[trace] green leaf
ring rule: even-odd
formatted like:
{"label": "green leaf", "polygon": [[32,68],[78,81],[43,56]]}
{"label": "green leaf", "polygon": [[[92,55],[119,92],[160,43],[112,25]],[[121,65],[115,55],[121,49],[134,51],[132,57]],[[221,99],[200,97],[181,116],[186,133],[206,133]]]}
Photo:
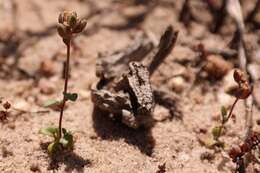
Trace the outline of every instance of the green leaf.
{"label": "green leaf", "polygon": [[42,134],[47,135],[53,137],[55,137],[58,132],[58,128],[52,127],[49,127],[45,128],[41,128],[39,132]]}
{"label": "green leaf", "polygon": [[62,107],[63,102],[62,101],[54,100],[47,100],[43,105],[43,107],[48,108],[58,109]]}
{"label": "green leaf", "polygon": [[217,141],[213,139],[213,138],[208,135],[200,135],[198,138],[199,142],[206,147],[212,149],[217,143]]}
{"label": "green leaf", "polygon": [[212,129],[212,134],[215,140],[216,140],[220,137],[221,133],[221,127],[217,127],[219,126],[215,127]]}
{"label": "green leaf", "polygon": [[227,118],[227,111],[226,107],[222,106],[221,109],[221,113],[223,121],[225,122]]}
{"label": "green leaf", "polygon": [[75,101],[77,100],[78,96],[78,94],[76,93],[68,93],[64,94],[66,100]]}
{"label": "green leaf", "polygon": [[51,154],[55,153],[57,151],[59,143],[57,142],[53,142],[49,144],[48,147],[48,152]]}
{"label": "green leaf", "polygon": [[227,110],[225,106],[222,106],[221,108],[221,112],[222,116],[226,116],[227,114]]}

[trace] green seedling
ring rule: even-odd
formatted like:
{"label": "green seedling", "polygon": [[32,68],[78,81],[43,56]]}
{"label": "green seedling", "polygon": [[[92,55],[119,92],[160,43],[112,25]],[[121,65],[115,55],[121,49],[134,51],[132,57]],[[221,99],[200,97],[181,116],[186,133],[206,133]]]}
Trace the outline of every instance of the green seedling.
{"label": "green seedling", "polygon": [[86,20],[82,20],[78,18],[76,12],[64,12],[59,15],[58,22],[57,30],[59,35],[62,37],[63,41],[67,48],[67,57],[65,65],[65,72],[64,76],[65,78],[63,94],[63,98],[60,102],[60,100],[52,100],[47,102],[42,106],[60,110],[60,113],[59,124],[58,128],[52,127],[44,128],[40,130],[40,133],[47,135],[54,138],[53,142],[49,144],[48,148],[48,152],[51,154],[55,152],[59,149],[72,149],[73,145],[73,137],[71,133],[69,132],[64,128],[62,128],[62,120],[65,106],[67,101],[76,101],[78,97],[77,93],[70,93],[67,91],[68,87],[70,62],[70,53],[71,41],[74,35],[83,31],[87,24]]}
{"label": "green seedling", "polygon": [[64,128],[62,128],[62,132],[63,136],[61,137],[60,138],[58,134],[59,130],[60,129],[53,127],[49,127],[45,128],[42,128],[40,131],[40,133],[51,137],[54,138],[53,142],[51,142],[48,146],[48,152],[51,154],[55,153],[56,151],[61,150],[65,148],[66,149],[72,149],[73,147],[73,135]]}

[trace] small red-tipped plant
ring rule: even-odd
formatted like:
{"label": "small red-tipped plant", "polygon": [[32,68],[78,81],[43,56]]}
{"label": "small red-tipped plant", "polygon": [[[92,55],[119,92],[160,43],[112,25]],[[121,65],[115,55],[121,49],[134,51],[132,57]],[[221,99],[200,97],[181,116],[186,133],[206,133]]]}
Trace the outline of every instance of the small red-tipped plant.
{"label": "small red-tipped plant", "polygon": [[244,170],[245,168],[244,161],[243,157],[248,153],[249,153],[253,150],[257,149],[257,147],[260,143],[260,133],[256,132],[252,132],[248,138],[243,142],[238,145],[233,145],[231,148],[228,153],[233,162],[236,163],[236,171],[239,172],[239,170]]}
{"label": "small red-tipped plant", "polygon": [[221,111],[221,120],[220,125],[217,126],[212,129],[212,134],[214,138],[215,141],[219,141],[219,137],[223,134],[223,131],[225,127],[225,125],[229,120],[232,116],[233,111],[239,99],[247,99],[251,93],[252,91],[252,90],[248,82],[245,74],[241,71],[237,69],[234,72],[233,77],[236,82],[238,85],[238,86],[235,92],[236,99],[234,101],[228,114],[228,111],[226,107],[222,106]]}
{"label": "small red-tipped plant", "polygon": [[59,15],[58,21],[58,25],[57,29],[58,33],[62,38],[67,48],[67,57],[65,65],[65,72],[64,76],[65,78],[63,95],[63,99],[60,101],[53,101],[49,102],[44,105],[46,107],[58,108],[60,111],[59,126],[58,128],[54,127],[50,127],[41,129],[40,132],[43,134],[50,136],[54,138],[53,142],[49,144],[48,148],[48,152],[51,154],[55,152],[59,149],[72,149],[73,147],[73,137],[71,133],[69,132],[64,128],[62,128],[62,120],[65,106],[67,101],[76,101],[78,96],[77,93],[70,93],[67,91],[68,87],[69,76],[70,56],[70,51],[71,41],[74,35],[79,33],[83,31],[83,30],[86,26],[87,22],[83,19],[83,20],[79,19],[76,12],[64,12]]}

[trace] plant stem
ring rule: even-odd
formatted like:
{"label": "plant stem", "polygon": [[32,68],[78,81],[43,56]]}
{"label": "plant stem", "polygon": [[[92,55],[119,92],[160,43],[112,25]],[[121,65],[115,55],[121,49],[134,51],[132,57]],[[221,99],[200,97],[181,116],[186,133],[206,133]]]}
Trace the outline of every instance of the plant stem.
{"label": "plant stem", "polygon": [[68,83],[69,77],[69,73],[70,57],[70,46],[71,40],[69,39],[66,44],[67,48],[67,56],[65,68],[65,81],[64,85],[63,98],[62,104],[60,112],[59,124],[58,139],[59,140],[62,136],[62,122],[63,114],[66,102],[67,101],[65,96],[67,93]]}
{"label": "plant stem", "polygon": [[232,115],[233,110],[236,104],[239,99],[237,97],[233,104],[227,118],[225,122],[227,122]]}
{"label": "plant stem", "polygon": [[222,119],[222,122],[220,128],[220,133],[219,134],[221,135],[223,129],[226,122],[228,122],[228,121],[232,115],[232,113],[236,104],[237,103],[239,99],[237,97],[233,104],[228,115],[226,119]]}

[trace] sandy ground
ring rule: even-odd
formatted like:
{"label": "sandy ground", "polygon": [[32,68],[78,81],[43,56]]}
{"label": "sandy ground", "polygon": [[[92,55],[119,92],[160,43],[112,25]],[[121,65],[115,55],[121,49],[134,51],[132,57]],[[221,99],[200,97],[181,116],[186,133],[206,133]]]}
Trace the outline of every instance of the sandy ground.
{"label": "sandy ground", "polygon": [[[163,1],[148,14],[143,22],[133,28],[125,29],[114,29],[113,26],[120,24],[120,10],[126,6],[111,0],[90,1],[53,1],[49,0],[35,1],[31,0],[15,1],[16,7],[16,14],[12,13],[9,0],[1,0],[0,5],[0,16],[1,20],[0,29],[2,35],[12,31],[16,33],[13,39],[19,45],[6,55],[1,54],[1,63],[11,64],[7,69],[1,70],[0,89],[0,96],[12,103],[12,107],[26,112],[11,110],[10,123],[0,124],[0,146],[2,150],[0,154],[0,172],[6,173],[39,171],[44,172],[76,172],[107,173],[155,173],[160,165],[166,164],[166,172],[175,173],[207,173],[232,172],[235,166],[229,158],[225,150],[211,150],[200,144],[198,140],[201,131],[209,131],[217,123],[215,117],[219,114],[221,105],[225,104],[230,105],[235,98],[224,92],[225,80],[223,79],[213,82],[202,80],[189,91],[190,81],[185,81],[181,92],[176,91],[175,85],[172,81],[174,74],[189,70],[187,66],[177,63],[178,60],[192,60],[196,53],[190,47],[199,43],[203,43],[209,48],[225,48],[232,37],[234,26],[231,19],[226,22],[227,27],[222,28],[222,34],[213,34],[208,31],[211,19],[208,12],[199,9],[203,7],[200,2],[193,1],[197,16],[203,15],[201,23],[192,22],[190,27],[186,28],[178,20],[178,15],[183,1]],[[154,85],[164,85],[180,96],[179,105],[183,116],[182,120],[177,118],[156,123],[151,127],[134,130],[99,114],[93,114],[93,105],[90,98],[90,86],[97,81],[95,74],[95,64],[99,53],[109,53],[123,49],[130,44],[135,34],[141,30],[150,33],[158,40],[165,27],[171,23],[179,32],[179,38],[173,51],[151,80]],[[46,126],[57,125],[59,113],[52,110],[48,113],[35,113],[46,109],[41,107],[42,103],[48,99],[61,97],[63,82],[61,77],[62,69],[62,63],[65,58],[65,47],[52,26],[55,26],[59,12],[65,9],[78,11],[79,16],[89,16],[87,31],[74,39],[76,47],[72,49],[71,77],[69,83],[69,91],[79,93],[79,100],[74,103],[69,103],[64,116],[63,126],[72,131],[76,139],[73,153],[66,153],[62,156],[51,159],[46,151],[46,144],[52,139],[38,134],[39,129]],[[244,102],[240,101],[235,110],[236,121],[228,123],[228,131],[223,139],[229,146],[242,138],[245,133]],[[255,56],[256,60],[255,64],[259,65],[259,31],[247,31],[246,40],[250,48],[250,53]],[[168,110],[160,106],[156,106],[153,117],[159,120],[170,115]],[[41,62],[50,61],[52,74],[48,76],[39,73]],[[255,120],[260,114],[259,110],[255,107],[253,111]],[[252,8],[249,2],[245,7],[245,13]],[[202,160],[202,156],[206,153],[211,159]],[[37,82],[27,75],[36,75]],[[22,69],[28,74],[25,75],[17,69]],[[16,65],[12,66],[17,58],[20,58]],[[236,66],[235,56],[231,61]],[[259,83],[255,90],[259,90]]]}

